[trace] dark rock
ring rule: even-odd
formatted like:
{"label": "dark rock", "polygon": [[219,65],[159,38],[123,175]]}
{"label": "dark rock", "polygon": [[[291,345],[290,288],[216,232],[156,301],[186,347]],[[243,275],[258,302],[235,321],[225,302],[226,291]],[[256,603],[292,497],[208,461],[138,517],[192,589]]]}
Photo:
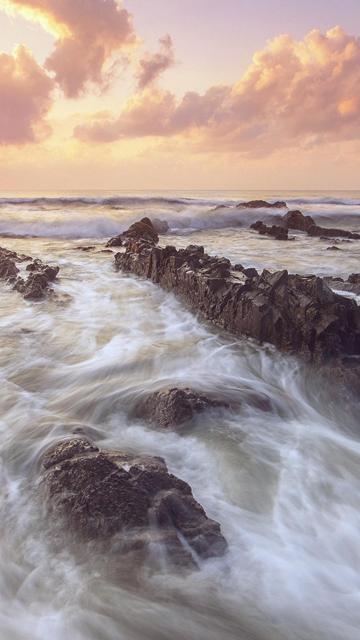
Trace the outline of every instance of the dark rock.
{"label": "dark rock", "polygon": [[276,225],[269,226],[265,225],[262,221],[257,221],[251,225],[250,228],[251,229],[258,231],[259,234],[264,235],[268,235],[273,237],[277,240],[289,240],[288,235],[288,230],[284,227]]}
{"label": "dark rock", "polygon": [[254,200],[247,202],[237,204],[237,208],[252,208],[256,209],[261,208],[273,208],[278,209],[283,208],[287,208],[287,206],[286,202],[281,201],[277,201],[273,203],[268,202],[263,200]]}
{"label": "dark rock", "polygon": [[164,234],[168,232],[170,227],[167,221],[161,220],[156,218],[152,220],[152,224],[155,231],[159,234]]}
{"label": "dark rock", "polygon": [[322,362],[346,355],[360,355],[360,309],[354,301],[334,293],[322,278],[291,275],[286,271],[271,273],[265,270],[258,276],[241,282],[231,274],[229,261],[208,256],[201,247],[177,250],[173,247],[162,248],[141,239],[129,244],[125,252],[114,255],[116,268],[147,278],[178,295],[193,310],[200,313],[208,320],[237,336],[246,336],[275,345],[279,350],[300,355],[312,362]]}
{"label": "dark rock", "polygon": [[169,473],[165,462],[162,458],[100,450],[91,442],[81,437],[59,443],[46,453],[42,462],[41,487],[49,515],[64,526],[64,530],[72,532],[81,541],[110,542],[114,535],[119,553],[147,550],[150,545],[161,544],[172,563],[193,566],[195,558],[203,559],[224,554],[227,546],[218,523],[208,518],[203,508],[196,501],[188,484]]}
{"label": "dark rock", "polygon": [[355,274],[350,274],[348,278],[348,282],[354,284],[360,284],[360,274],[358,273],[353,273]]}
{"label": "dark rock", "polygon": [[83,246],[80,245],[80,246],[75,247],[74,250],[80,250],[86,252],[88,252],[95,249],[96,248],[95,245]]}
{"label": "dark rock", "polygon": [[239,264],[235,264],[233,267],[233,270],[239,272],[243,272],[244,270],[244,269],[243,265]]}
{"label": "dark rock", "polygon": [[43,263],[40,259],[36,259],[26,267],[26,270],[34,273],[41,274],[49,283],[55,280],[59,272],[59,267],[52,267]]}
{"label": "dark rock", "polygon": [[334,245],[327,247],[327,251],[341,251],[341,249],[335,245]]}
{"label": "dark rock", "polygon": [[149,218],[146,217],[131,225],[128,230],[118,236],[112,238],[107,242],[106,247],[119,246],[126,246],[128,242],[131,242],[132,240],[141,239],[148,242],[153,243],[157,243],[159,239],[156,231],[153,224]]}
{"label": "dark rock", "polygon": [[314,219],[310,216],[304,216],[301,211],[297,210],[293,210],[285,214],[282,219],[282,222],[287,229],[293,229],[301,231],[306,231],[315,224]]}
{"label": "dark rock", "polygon": [[209,408],[222,407],[227,407],[226,403],[211,399],[190,389],[171,388],[166,390],[156,392],[150,395],[143,401],[138,404],[135,410],[135,415],[140,418],[163,427],[169,427],[178,426],[192,419],[195,414],[203,411]]}
{"label": "dark rock", "polygon": [[[49,282],[52,282],[57,276],[59,271],[59,267],[52,267],[43,263],[38,259],[34,260],[28,256],[23,255],[19,255],[14,252],[4,248],[0,248],[0,278],[14,284],[14,289],[22,293],[25,299],[41,299],[49,290]],[[26,267],[26,271],[30,273],[26,280],[19,276],[19,270],[15,263],[29,262],[27,261],[32,260]]]}
{"label": "dark rock", "polygon": [[356,240],[360,240],[360,234],[351,232],[347,230],[334,228],[327,228],[318,226],[314,224],[307,229],[308,234],[313,237],[322,237],[326,238],[333,237],[342,237],[351,239]]}
{"label": "dark rock", "polygon": [[253,278],[258,276],[259,275],[258,271],[254,268],[244,268],[242,271],[247,278]]}

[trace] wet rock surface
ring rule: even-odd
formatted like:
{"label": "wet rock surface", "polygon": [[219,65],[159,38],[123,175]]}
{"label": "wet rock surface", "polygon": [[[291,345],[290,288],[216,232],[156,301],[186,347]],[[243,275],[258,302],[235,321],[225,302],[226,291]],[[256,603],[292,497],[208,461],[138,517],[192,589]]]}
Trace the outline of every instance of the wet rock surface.
{"label": "wet rock surface", "polygon": [[360,295],[360,274],[351,274],[346,281],[340,277],[332,277],[334,276],[325,277],[324,280],[332,287],[344,291],[348,291],[356,295]]}
{"label": "wet rock surface", "polygon": [[181,388],[175,387],[156,392],[150,395],[138,404],[135,409],[135,416],[162,427],[172,427],[179,426],[191,420],[196,414],[212,408],[229,407],[226,403],[218,400],[212,399],[202,394],[196,392],[188,388],[181,389]]}
{"label": "wet rock surface", "polygon": [[285,352],[300,355],[312,363],[323,363],[340,359],[346,356],[360,356],[360,310],[354,301],[334,293],[322,278],[291,275],[285,270],[274,273],[264,270],[259,276],[240,280],[232,270],[228,259],[207,256],[202,246],[192,246],[178,250],[173,246],[161,247],[142,238],[129,242],[125,253],[115,254],[115,264],[118,269],[147,278],[178,295],[192,309],[210,321],[237,336],[251,337],[262,343],[268,342]]}
{"label": "wet rock surface", "polygon": [[194,498],[189,485],[168,472],[166,464],[162,458],[101,450],[86,438],[73,438],[58,443],[46,453],[42,460],[40,488],[48,514],[71,532],[81,541],[115,541],[118,553],[149,550],[152,545],[161,545],[166,552],[169,560],[175,564],[194,566],[198,560],[225,554],[227,546],[218,523],[208,518],[203,508]]}
{"label": "wet rock surface", "polygon": [[[52,291],[50,285],[56,278],[59,272],[59,267],[47,265],[38,259],[34,259],[29,256],[21,255],[7,249],[0,248],[0,278],[13,285],[13,288],[21,293],[25,299],[32,300],[39,300]],[[20,271],[18,265],[25,262],[30,262],[26,267],[24,276],[19,275]],[[26,272],[30,273],[26,278]]]}

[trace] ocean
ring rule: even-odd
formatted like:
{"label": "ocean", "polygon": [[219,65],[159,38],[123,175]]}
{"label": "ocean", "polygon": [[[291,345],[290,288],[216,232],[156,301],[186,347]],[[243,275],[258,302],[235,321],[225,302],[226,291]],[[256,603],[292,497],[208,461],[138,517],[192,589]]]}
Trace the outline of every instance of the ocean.
{"label": "ocean", "polygon": [[[168,222],[169,230],[159,241],[179,247],[201,243],[207,252],[256,269],[287,269],[294,273],[347,277],[359,271],[360,241],[338,242],[339,251],[327,251],[333,242],[293,232],[294,242],[280,242],[249,230],[250,223],[258,219],[276,223],[279,211],[236,209],[236,203],[252,199],[285,200],[291,208],[312,216],[319,225],[360,231],[360,192],[289,192],[201,191],[193,192],[0,193],[0,245],[61,266],[54,297],[35,303],[26,301],[6,284],[0,283],[0,373],[2,392],[0,396],[0,638],[6,640],[199,640],[357,640],[360,626],[360,447],[357,403],[332,396],[297,358],[281,355],[273,347],[248,340],[237,340],[198,319],[171,294],[149,282],[115,272],[111,255],[101,252],[107,239],[125,230],[144,215]],[[188,482],[209,516],[219,521],[230,548],[224,557],[205,561],[199,570],[183,574],[166,569],[154,573],[147,565],[119,577],[112,574],[90,547],[77,556],[52,537],[51,523],[44,519],[36,497],[38,460],[47,447],[80,428],[102,447],[163,456],[171,472]],[[170,386],[184,386],[232,400],[245,398],[239,407],[225,413],[202,413],[190,427],[177,431],[155,429],[129,414],[128,408],[151,391]],[[245,400],[249,392],[265,394],[271,403],[270,413]],[[92,251],[78,249],[91,244]]]}

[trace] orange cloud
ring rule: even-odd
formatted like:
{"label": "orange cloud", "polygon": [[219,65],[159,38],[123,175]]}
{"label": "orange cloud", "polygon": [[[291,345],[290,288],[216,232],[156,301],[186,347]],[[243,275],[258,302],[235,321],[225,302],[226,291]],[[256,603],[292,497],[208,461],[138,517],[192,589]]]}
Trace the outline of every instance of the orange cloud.
{"label": "orange cloud", "polygon": [[108,75],[107,66],[113,55],[125,47],[135,42],[135,38],[130,13],[120,6],[116,0],[6,0],[7,5],[19,11],[26,17],[40,22],[52,33],[57,37],[54,50],[45,63],[46,68],[55,74],[55,78],[67,97],[77,97],[89,82],[102,86],[107,83]]}
{"label": "orange cloud", "polygon": [[278,148],[312,145],[339,140],[359,139],[360,135],[360,105],[358,97],[360,82],[360,39],[348,35],[338,26],[324,34],[317,30],[312,31],[300,42],[284,34],[270,41],[265,49],[256,53],[251,64],[241,79],[234,86],[212,87],[203,96],[195,92],[188,93],[179,101],[169,92],[150,89],[132,99],[118,117],[94,120],[75,129],[77,138],[91,142],[108,142],[123,138],[148,136],[163,137],[186,134],[199,148],[261,154],[267,154]]}
{"label": "orange cloud", "polygon": [[139,61],[139,70],[137,75],[138,81],[138,89],[144,89],[154,82],[160,75],[169,68],[174,65],[175,59],[172,40],[169,34],[164,36],[165,37],[159,39],[160,49],[156,54],[147,54]]}
{"label": "orange cloud", "polygon": [[49,132],[49,128],[44,120],[52,103],[51,94],[53,87],[53,82],[35,60],[30,52],[23,46],[18,46],[12,54],[0,53],[0,94],[1,98],[0,119],[0,144],[22,144],[35,141]]}

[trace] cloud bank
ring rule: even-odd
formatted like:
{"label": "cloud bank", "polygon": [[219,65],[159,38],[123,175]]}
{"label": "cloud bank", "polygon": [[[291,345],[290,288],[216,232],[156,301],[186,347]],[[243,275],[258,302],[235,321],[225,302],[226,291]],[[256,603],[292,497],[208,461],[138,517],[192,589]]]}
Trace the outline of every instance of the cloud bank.
{"label": "cloud bank", "polygon": [[[201,149],[231,151],[253,154],[268,154],[281,147],[311,146],[339,140],[359,139],[360,135],[360,39],[347,34],[338,26],[323,34],[316,29],[308,33],[303,40],[297,41],[284,34],[270,41],[265,48],[254,55],[252,63],[239,81],[231,86],[214,86],[203,94],[188,92],[179,100],[170,92],[150,87],[130,100],[120,114],[112,118],[95,118],[75,129],[75,136],[84,141],[97,143],[110,142],[126,138],[153,136],[161,138],[184,135]],[[145,80],[152,75],[144,74],[145,81],[139,85],[145,87],[150,84]]]}
{"label": "cloud bank", "polygon": [[136,41],[130,14],[115,0],[5,0],[5,5],[42,24],[57,37],[54,50],[45,62],[45,66],[48,71],[54,73],[55,79],[62,89],[67,97],[72,98],[79,96],[90,82],[99,86],[106,84],[108,76],[107,64],[111,61],[112,56]]}
{"label": "cloud bank", "polygon": [[0,144],[22,144],[30,142],[34,142],[50,131],[44,120],[52,103],[51,94],[53,87],[53,82],[39,65],[28,50],[23,46],[19,46],[10,54],[0,53],[0,94],[1,98],[0,117]]}

